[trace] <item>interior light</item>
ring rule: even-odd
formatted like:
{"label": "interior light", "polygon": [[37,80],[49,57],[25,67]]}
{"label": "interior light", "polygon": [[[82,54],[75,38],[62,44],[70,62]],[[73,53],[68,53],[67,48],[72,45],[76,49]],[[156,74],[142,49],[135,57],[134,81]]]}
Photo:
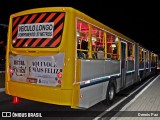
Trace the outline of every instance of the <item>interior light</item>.
{"label": "interior light", "polygon": [[79,32],[77,32],[76,35],[78,38],[80,36]]}
{"label": "interior light", "polygon": [[114,44],[112,44],[112,48],[115,48],[117,46]]}
{"label": "interior light", "polygon": [[96,37],[92,37],[92,41],[96,41]]}
{"label": "interior light", "polygon": [[115,41],[117,42],[118,41],[118,37],[116,37]]}

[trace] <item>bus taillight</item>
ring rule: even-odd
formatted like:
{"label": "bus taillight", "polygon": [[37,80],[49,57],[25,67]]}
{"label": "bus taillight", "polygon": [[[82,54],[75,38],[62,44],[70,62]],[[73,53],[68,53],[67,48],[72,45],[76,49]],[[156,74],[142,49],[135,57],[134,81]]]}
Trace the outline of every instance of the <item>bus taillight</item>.
{"label": "bus taillight", "polygon": [[57,74],[58,82],[57,80],[58,84],[61,84],[62,80],[61,81],[62,75],[61,71],[60,73],[59,71]]}
{"label": "bus taillight", "polygon": [[61,84],[62,81],[60,80],[58,80],[58,84]]}
{"label": "bus taillight", "polygon": [[13,69],[11,68],[9,68],[9,72],[12,73],[13,73]]}
{"label": "bus taillight", "polygon": [[12,68],[9,68],[10,77],[12,77],[12,75],[14,71]]}
{"label": "bus taillight", "polygon": [[62,78],[62,73],[60,71],[58,74],[57,72],[57,77],[60,78]]}

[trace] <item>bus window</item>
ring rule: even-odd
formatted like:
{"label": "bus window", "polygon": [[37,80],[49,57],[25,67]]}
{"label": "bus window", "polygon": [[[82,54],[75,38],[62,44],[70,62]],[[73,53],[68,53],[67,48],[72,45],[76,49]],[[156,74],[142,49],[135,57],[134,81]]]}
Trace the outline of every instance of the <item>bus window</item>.
{"label": "bus window", "polygon": [[104,44],[105,46],[104,41],[104,32],[98,28],[97,27],[93,27],[92,25],[92,56],[95,58],[100,59],[104,59],[104,49],[105,47]]}
{"label": "bus window", "polygon": [[152,60],[151,64],[152,62],[152,67],[155,67],[156,66],[155,62],[156,64],[156,55],[154,54],[152,54]]}
{"label": "bus window", "polygon": [[116,38],[117,37],[111,34],[107,33],[107,53],[109,57],[110,55],[112,59],[117,60],[118,60],[118,39]]}
{"label": "bus window", "polygon": [[141,49],[141,54],[142,56],[141,61],[144,62],[144,49]]}
{"label": "bus window", "polygon": [[89,28],[88,24],[87,24],[84,22],[80,20],[77,20],[77,57],[80,58],[88,58],[88,38]]}
{"label": "bus window", "polygon": [[139,49],[139,62],[143,62],[143,50],[140,46]]}
{"label": "bus window", "polygon": [[[29,14],[18,17],[14,17],[13,20],[13,26],[12,31],[13,29],[12,36],[12,46],[15,48],[56,48],[60,45],[63,31],[65,14],[64,12],[47,12],[49,13],[45,13]],[[31,20],[33,19],[28,20],[27,18],[36,18],[36,19]],[[41,18],[38,19],[38,16],[39,17]],[[50,17],[52,18],[49,18]],[[41,19],[43,20],[40,20]]]}
{"label": "bus window", "polygon": [[147,69],[149,66],[149,54],[148,53],[150,52],[146,51],[145,52],[145,56],[146,58],[145,65]]}
{"label": "bus window", "polygon": [[128,49],[127,48],[128,52],[128,60],[134,60],[134,59],[133,55],[134,57],[133,52],[133,44],[129,42],[127,43]]}

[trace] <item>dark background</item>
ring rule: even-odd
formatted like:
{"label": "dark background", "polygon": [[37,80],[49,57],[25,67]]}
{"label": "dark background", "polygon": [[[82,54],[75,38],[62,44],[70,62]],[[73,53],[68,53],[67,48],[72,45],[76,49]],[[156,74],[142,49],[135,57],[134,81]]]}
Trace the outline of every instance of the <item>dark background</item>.
{"label": "dark background", "polygon": [[42,7],[66,6],[68,7],[69,6],[77,9],[83,12],[97,20],[108,26],[129,37],[135,41],[140,43],[143,46],[158,54],[160,54],[159,43],[160,35],[159,37],[160,28],[160,24],[159,3],[152,0],[152,1],[133,1],[127,0],[129,1],[117,0],[73,0],[75,1],[67,0],[1,0],[0,3],[0,24],[8,24],[10,14],[27,9]]}

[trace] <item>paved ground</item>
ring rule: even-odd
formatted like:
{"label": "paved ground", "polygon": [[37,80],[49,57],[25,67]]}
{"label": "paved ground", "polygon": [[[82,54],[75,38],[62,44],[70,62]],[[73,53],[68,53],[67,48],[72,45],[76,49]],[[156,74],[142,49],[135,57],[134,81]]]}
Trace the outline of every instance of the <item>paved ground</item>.
{"label": "paved ground", "polygon": [[121,109],[122,112],[117,113],[116,116],[111,119],[112,120],[160,120],[160,75],[155,79],[143,90],[131,101],[125,106]]}

